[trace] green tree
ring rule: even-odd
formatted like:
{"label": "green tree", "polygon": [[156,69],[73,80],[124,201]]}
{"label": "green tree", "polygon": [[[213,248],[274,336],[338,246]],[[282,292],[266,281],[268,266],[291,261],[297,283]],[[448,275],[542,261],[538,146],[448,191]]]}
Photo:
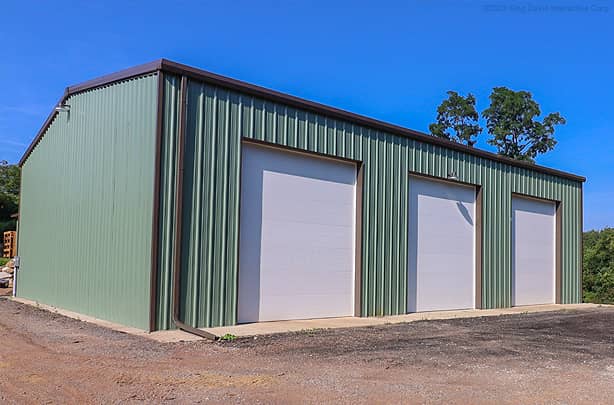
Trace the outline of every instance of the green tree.
{"label": "green tree", "polygon": [[432,135],[438,137],[473,146],[477,140],[473,139],[483,130],[478,124],[479,115],[475,107],[476,101],[474,95],[468,94],[465,98],[454,91],[447,91],[448,98],[441,103],[437,110],[437,117],[435,123],[430,124],[429,129]]}
{"label": "green tree", "polygon": [[602,303],[614,303],[614,228],[606,228],[600,231],[595,231],[585,232],[583,236],[583,243],[584,247],[583,258],[583,297],[585,302]]}
{"label": "green tree", "polygon": [[15,230],[16,226],[15,220],[11,218],[11,215],[18,212],[20,180],[20,168],[16,165],[11,165],[4,161],[0,161],[0,234],[6,230]]}
{"label": "green tree", "polygon": [[6,160],[0,161],[0,194],[8,195],[13,199],[15,203],[18,203],[20,188],[20,168],[16,165],[10,164]]}
{"label": "green tree", "polygon": [[531,93],[524,91],[514,91],[505,87],[495,87],[490,96],[490,106],[481,113],[486,120],[487,128],[492,138],[487,142],[496,147],[499,154],[520,160],[533,162],[536,156],[553,149],[556,144],[554,137],[555,125],[566,124],[565,120],[558,112],[549,114],[540,122],[535,119],[541,115],[539,104],[533,99]]}

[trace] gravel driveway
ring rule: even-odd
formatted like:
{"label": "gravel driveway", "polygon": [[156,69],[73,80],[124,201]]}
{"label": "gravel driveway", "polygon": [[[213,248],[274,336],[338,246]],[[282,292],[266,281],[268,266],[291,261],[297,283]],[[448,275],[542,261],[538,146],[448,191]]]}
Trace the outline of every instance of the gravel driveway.
{"label": "gravel driveway", "polygon": [[68,403],[151,402],[174,401],[178,402],[351,403],[408,403],[611,403],[614,396],[614,308],[605,308],[439,321],[429,321],[355,329],[317,330],[223,342],[161,343],[113,331],[0,298],[0,403]]}

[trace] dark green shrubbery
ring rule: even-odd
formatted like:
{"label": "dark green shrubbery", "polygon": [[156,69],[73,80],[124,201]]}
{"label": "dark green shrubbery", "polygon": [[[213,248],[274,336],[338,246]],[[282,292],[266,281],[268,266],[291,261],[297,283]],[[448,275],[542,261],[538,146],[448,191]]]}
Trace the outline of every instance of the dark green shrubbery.
{"label": "dark green shrubbery", "polygon": [[16,221],[10,216],[18,212],[19,200],[20,174],[20,168],[16,165],[11,165],[4,161],[0,161],[0,239],[4,231],[16,230]]}
{"label": "dark green shrubbery", "polygon": [[583,236],[584,247],[583,262],[583,286],[584,296],[583,298],[585,302],[614,304],[614,228],[606,228],[600,231],[593,231],[585,232]]}

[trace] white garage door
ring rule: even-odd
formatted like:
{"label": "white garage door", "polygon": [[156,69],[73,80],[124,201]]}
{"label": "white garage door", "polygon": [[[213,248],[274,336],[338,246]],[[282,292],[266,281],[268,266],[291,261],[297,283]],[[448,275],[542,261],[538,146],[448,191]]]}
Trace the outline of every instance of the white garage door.
{"label": "white garage door", "polygon": [[354,315],[356,165],[267,147],[244,144],[242,157],[238,321],[244,322],[348,316]]}
{"label": "white garage door", "polygon": [[422,179],[410,176],[408,248],[408,311],[413,312],[475,308],[475,209],[476,191],[474,187],[439,181]]}
{"label": "white garage door", "polygon": [[512,256],[513,278],[512,282],[513,298],[513,305],[525,305],[555,303],[555,297],[555,203],[515,197],[512,200]]}

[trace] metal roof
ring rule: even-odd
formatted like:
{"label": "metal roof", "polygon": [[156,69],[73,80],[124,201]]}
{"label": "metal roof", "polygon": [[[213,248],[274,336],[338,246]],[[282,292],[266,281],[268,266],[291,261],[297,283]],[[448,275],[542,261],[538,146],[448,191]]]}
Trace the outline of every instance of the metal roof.
{"label": "metal roof", "polygon": [[[490,152],[432,136],[422,132],[406,128],[329,106],[272,90],[189,66],[164,59],[160,59],[155,61],[133,67],[78,84],[67,87],[57,106],[61,105],[71,95],[131,78],[160,71],[182,75],[208,83],[220,86],[265,99],[282,103],[300,109],[320,114],[384,132],[417,140],[426,143],[433,144],[506,164],[577,181],[584,182],[586,178],[578,175],[527,162],[516,160]],[[23,165],[48,128],[57,113],[54,108],[19,162],[19,166]]]}

